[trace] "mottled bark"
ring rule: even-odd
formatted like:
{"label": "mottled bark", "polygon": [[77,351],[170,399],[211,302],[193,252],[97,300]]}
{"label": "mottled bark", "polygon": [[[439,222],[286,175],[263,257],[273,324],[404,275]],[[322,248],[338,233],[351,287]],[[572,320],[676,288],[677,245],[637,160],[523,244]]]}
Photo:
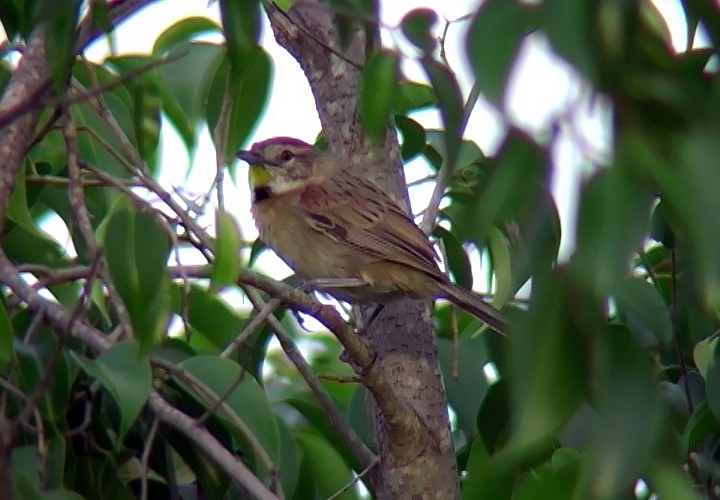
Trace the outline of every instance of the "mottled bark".
{"label": "mottled bark", "polygon": [[[457,475],[453,448],[449,427],[445,393],[441,382],[429,304],[407,299],[386,304],[366,333],[368,343],[377,356],[376,364],[403,406],[411,408],[408,426],[391,426],[386,415],[374,404],[372,417],[377,451],[381,462],[371,476],[377,498],[455,498],[458,494]],[[363,175],[371,179],[407,208],[408,202],[396,132],[389,130],[382,145],[374,147],[364,135],[356,110],[360,72],[364,61],[366,44],[364,32],[355,33],[348,48],[342,48],[327,4],[306,1],[297,3],[287,14],[268,6],[268,13],[277,39],[299,62],[307,77],[314,95],[324,134],[331,151]]]}

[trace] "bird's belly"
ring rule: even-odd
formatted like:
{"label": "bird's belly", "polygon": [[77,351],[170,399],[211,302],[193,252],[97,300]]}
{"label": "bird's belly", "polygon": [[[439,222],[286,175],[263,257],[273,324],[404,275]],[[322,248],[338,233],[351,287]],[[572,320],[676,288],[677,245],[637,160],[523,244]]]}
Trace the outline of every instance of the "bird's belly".
{"label": "bird's belly", "polygon": [[302,215],[290,210],[262,210],[254,213],[261,239],[271,248],[300,276],[308,280],[346,278],[355,278],[367,282],[368,286],[338,287],[326,287],[322,290],[346,301],[380,301],[388,298],[400,296],[433,297],[437,289],[436,283],[427,275],[407,266],[389,261],[383,258],[371,255],[317,231],[308,225]]}
{"label": "bird's belly", "polygon": [[371,258],[358,250],[336,241],[324,234],[318,232],[309,226],[301,215],[290,212],[263,211],[254,214],[260,234],[260,238],[282,258],[297,274],[307,279],[345,278],[360,277],[359,269],[368,264]]}

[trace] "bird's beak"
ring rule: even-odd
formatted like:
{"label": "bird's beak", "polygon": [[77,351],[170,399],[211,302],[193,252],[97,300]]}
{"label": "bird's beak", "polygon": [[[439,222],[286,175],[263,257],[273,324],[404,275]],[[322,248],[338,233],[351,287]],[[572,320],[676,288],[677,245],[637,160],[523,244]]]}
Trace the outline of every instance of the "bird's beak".
{"label": "bird's beak", "polygon": [[254,151],[250,150],[242,150],[236,153],[236,157],[241,160],[244,161],[250,165],[261,165],[265,163],[264,159],[261,155]]}

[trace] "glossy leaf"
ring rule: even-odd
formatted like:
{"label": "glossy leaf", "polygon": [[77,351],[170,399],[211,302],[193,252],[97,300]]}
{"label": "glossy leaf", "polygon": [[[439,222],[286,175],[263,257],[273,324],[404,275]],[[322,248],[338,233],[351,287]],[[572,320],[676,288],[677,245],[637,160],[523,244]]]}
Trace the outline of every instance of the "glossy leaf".
{"label": "glossy leaf", "polygon": [[181,42],[168,51],[168,56],[180,57],[162,66],[158,69],[163,85],[163,110],[180,134],[188,151],[194,147],[196,139],[196,128],[201,120],[206,117],[206,108],[210,86],[220,66],[224,63],[226,52],[222,46],[203,42]]}
{"label": "glossy leaf", "polygon": [[202,34],[211,33],[220,33],[221,27],[214,21],[206,17],[199,17],[195,16],[182,19],[169,27],[158,36],[154,43],[152,52],[155,54],[163,54],[174,48],[182,42],[191,41],[195,37]]}
{"label": "glossy leaf", "polygon": [[212,133],[216,146],[222,148],[222,158],[228,163],[249,136],[266,104],[271,83],[272,73],[272,62],[268,54],[259,46],[244,51],[239,58],[232,62],[233,73],[232,78],[228,72],[228,59],[218,67],[211,84],[205,110],[208,126]]}
{"label": "glossy leaf", "polygon": [[227,286],[235,285],[240,271],[242,267],[240,252],[242,244],[242,238],[239,227],[235,218],[225,211],[216,211],[216,228],[217,234],[215,250],[215,257],[211,274],[211,283],[217,289],[221,289]]}
{"label": "glossy leaf", "polygon": [[110,275],[117,291],[126,307],[132,321],[133,332],[142,347],[146,349],[157,343],[163,334],[169,317],[169,279],[165,270],[170,253],[170,242],[165,228],[158,222],[157,215],[147,212],[140,212],[127,208],[121,208],[110,216],[105,229],[103,240],[104,251]]}
{"label": "glossy leaf", "polygon": [[[277,464],[280,447],[278,426],[266,395],[256,380],[244,371],[241,366],[231,360],[212,355],[201,355],[186,359],[179,366],[186,370],[214,391],[218,397],[226,395],[229,388],[238,378],[242,377],[241,382],[225,397],[225,402],[252,433],[272,460]],[[257,451],[247,437],[241,433],[235,433],[246,453],[255,458]],[[212,404],[212,401],[205,401],[205,404]],[[228,425],[232,428],[233,424],[229,421]],[[218,416],[222,416],[222,412],[218,412]]]}
{"label": "glossy leaf", "polygon": [[151,392],[152,374],[148,360],[142,353],[137,343],[126,341],[117,344],[103,353],[95,359],[90,359],[76,353],[72,353],[74,359],[83,370],[103,385],[112,396],[119,410],[120,417],[115,448],[120,449],[125,436],[139,415]]}
{"label": "glossy leaf", "polygon": [[388,51],[379,51],[370,56],[363,67],[360,85],[359,104],[359,109],[365,131],[372,139],[378,139],[383,136],[389,121],[396,96],[399,77],[399,58],[397,53]]}

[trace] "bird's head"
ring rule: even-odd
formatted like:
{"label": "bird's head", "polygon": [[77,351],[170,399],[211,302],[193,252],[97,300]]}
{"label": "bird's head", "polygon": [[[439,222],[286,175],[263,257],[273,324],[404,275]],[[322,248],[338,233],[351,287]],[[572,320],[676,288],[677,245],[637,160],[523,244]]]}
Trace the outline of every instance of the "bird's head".
{"label": "bird's head", "polygon": [[318,159],[323,155],[315,147],[300,140],[287,137],[277,137],[253,144],[250,150],[237,152],[236,157],[249,164],[249,179],[251,188],[253,192],[253,202],[259,202],[276,195],[285,194],[296,190],[309,184],[318,173]]}

